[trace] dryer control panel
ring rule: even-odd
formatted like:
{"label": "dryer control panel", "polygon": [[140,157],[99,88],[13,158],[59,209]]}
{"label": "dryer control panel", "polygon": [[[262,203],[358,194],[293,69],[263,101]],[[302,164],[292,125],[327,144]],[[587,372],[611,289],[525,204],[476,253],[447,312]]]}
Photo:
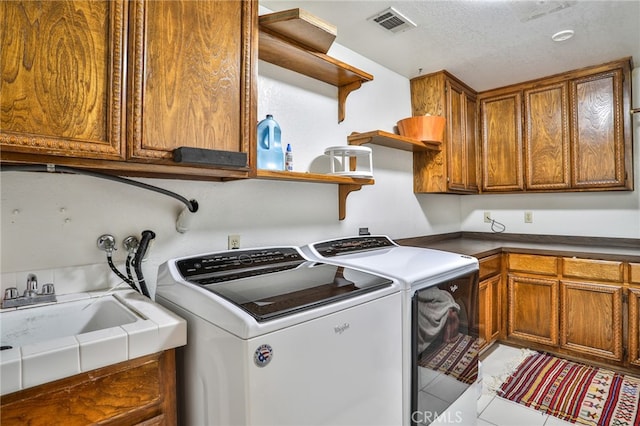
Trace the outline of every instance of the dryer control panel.
{"label": "dryer control panel", "polygon": [[387,236],[364,236],[360,237],[346,238],[322,242],[313,244],[314,249],[323,257],[331,257],[358,252],[367,251],[389,247],[396,247],[397,245],[391,241]]}

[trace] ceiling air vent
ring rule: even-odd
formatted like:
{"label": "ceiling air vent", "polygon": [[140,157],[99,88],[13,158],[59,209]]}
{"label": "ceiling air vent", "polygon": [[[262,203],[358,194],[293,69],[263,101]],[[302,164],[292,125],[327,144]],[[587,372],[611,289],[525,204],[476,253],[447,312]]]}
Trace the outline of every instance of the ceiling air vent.
{"label": "ceiling air vent", "polygon": [[385,29],[394,33],[402,32],[417,26],[416,24],[392,7],[391,7],[367,19],[372,21]]}

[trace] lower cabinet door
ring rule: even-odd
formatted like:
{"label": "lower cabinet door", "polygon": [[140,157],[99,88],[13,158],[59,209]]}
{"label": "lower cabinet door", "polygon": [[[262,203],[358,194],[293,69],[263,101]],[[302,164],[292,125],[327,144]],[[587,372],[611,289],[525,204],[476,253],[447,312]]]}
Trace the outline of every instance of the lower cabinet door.
{"label": "lower cabinet door", "polygon": [[561,347],[580,353],[592,355],[616,361],[622,361],[623,354],[622,327],[623,312],[622,308],[623,290],[621,286],[579,282],[561,281]]}
{"label": "lower cabinet door", "polygon": [[507,337],[554,346],[558,345],[559,320],[558,315],[558,280],[523,276],[509,273],[507,286],[508,296],[508,314]]}
{"label": "lower cabinet door", "polygon": [[631,288],[629,291],[629,340],[628,338],[629,346],[629,363],[640,368],[640,288]]}
{"label": "lower cabinet door", "polygon": [[479,312],[481,347],[484,347],[490,344],[498,338],[500,331],[500,288],[501,276],[498,275],[481,282],[479,286]]}

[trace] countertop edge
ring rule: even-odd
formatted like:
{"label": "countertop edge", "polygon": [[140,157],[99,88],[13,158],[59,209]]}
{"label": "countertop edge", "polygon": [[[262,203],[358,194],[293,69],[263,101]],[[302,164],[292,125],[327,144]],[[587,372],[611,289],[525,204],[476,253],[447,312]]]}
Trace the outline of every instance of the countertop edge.
{"label": "countertop edge", "polygon": [[512,252],[568,256],[630,262],[640,262],[640,239],[567,236],[516,234],[501,234],[458,232],[451,233],[405,238],[394,240],[401,245],[412,246],[436,249],[482,258],[501,253]]}

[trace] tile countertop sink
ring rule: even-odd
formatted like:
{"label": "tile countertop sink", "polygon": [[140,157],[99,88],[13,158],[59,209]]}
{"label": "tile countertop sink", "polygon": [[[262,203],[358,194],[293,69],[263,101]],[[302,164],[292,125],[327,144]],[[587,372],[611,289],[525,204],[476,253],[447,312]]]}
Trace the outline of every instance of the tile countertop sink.
{"label": "tile countertop sink", "polygon": [[2,395],[95,369],[184,345],[186,344],[186,321],[147,298],[132,290],[120,290],[115,292],[100,292],[59,295],[57,303],[13,309],[5,309],[0,312],[0,386]]}

